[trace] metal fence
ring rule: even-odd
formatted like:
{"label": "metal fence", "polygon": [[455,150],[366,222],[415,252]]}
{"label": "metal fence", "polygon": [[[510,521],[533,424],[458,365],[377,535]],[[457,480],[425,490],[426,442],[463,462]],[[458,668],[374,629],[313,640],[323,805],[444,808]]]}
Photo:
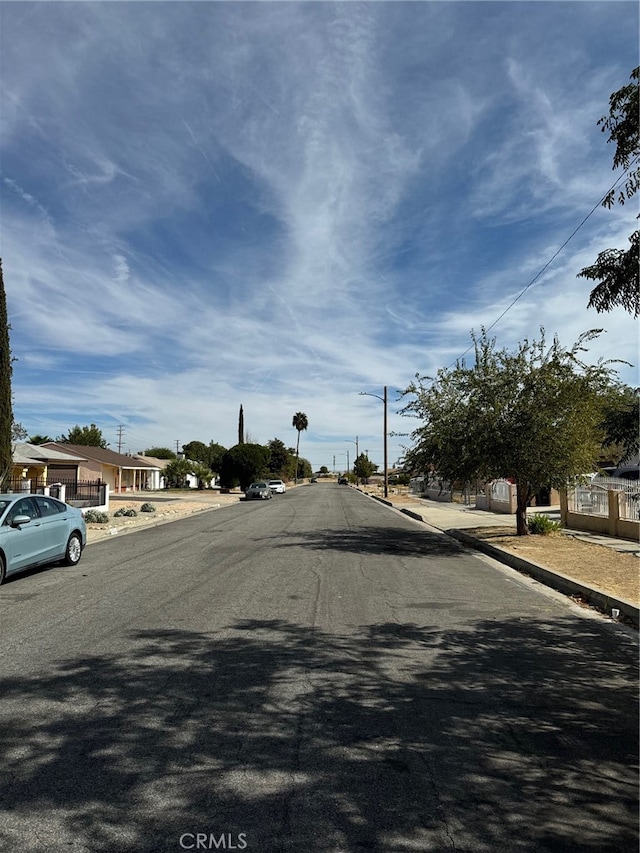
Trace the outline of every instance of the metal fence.
{"label": "metal fence", "polygon": [[[103,506],[106,501],[106,484],[100,480],[94,481],[61,480],[49,485],[48,489],[50,496],[63,500],[72,505],[80,507]],[[45,484],[41,479],[31,478],[32,479],[16,478],[10,480],[5,487],[9,493],[44,494]]]}
{"label": "metal fence", "polygon": [[50,494],[54,497],[61,497],[62,491],[61,486],[64,486],[64,500],[71,505],[82,507],[96,506],[100,506],[104,504],[104,497],[106,484],[99,480],[93,481],[60,480],[50,486]]}
{"label": "metal fence", "polygon": [[607,477],[597,477],[588,484],[580,485],[568,491],[568,510],[577,513],[607,517],[609,513],[608,491],[613,490],[621,493],[621,497],[619,502],[621,518],[629,520],[638,520],[640,516],[640,484],[636,481]]}
{"label": "metal fence", "polygon": [[36,478],[27,479],[23,478],[10,478],[5,484],[6,492],[11,493],[43,494],[44,488],[44,484],[40,479]]}

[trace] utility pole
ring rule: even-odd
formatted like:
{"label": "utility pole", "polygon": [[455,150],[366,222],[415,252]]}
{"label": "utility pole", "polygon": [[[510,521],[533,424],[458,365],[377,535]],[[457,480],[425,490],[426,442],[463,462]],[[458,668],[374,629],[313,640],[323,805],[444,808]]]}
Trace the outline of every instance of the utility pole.
{"label": "utility pole", "polygon": [[122,444],[123,440],[124,429],[125,429],[124,425],[120,425],[117,427],[118,449],[118,453],[121,453]]}
{"label": "utility pole", "polygon": [[179,440],[176,440],[175,445],[176,443],[176,456],[179,456]]}

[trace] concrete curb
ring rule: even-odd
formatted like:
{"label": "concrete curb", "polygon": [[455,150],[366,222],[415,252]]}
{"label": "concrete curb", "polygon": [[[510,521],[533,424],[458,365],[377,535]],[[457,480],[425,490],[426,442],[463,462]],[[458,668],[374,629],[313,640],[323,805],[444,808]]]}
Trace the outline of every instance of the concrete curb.
{"label": "concrete curb", "polygon": [[[631,602],[613,596],[602,590],[586,585],[556,571],[550,570],[539,564],[525,560],[499,547],[483,541],[461,530],[455,529],[447,529],[442,532],[458,541],[495,559],[513,569],[526,574],[547,586],[569,596],[578,596],[610,616],[612,609],[618,609],[633,625],[637,629],[640,624],[640,608]],[[395,506],[390,501],[371,495],[373,499],[390,507],[398,509],[402,513],[418,521],[426,523],[420,514],[411,510]],[[430,526],[435,526],[429,521]]]}
{"label": "concrete curb", "polygon": [[601,590],[586,585],[556,571],[550,570],[539,564],[525,560],[499,547],[478,539],[461,530],[450,529],[443,532],[460,542],[483,553],[516,570],[525,573],[541,583],[569,596],[578,596],[609,615],[613,609],[617,609],[638,629],[640,621],[640,609],[632,603],[615,597]]}

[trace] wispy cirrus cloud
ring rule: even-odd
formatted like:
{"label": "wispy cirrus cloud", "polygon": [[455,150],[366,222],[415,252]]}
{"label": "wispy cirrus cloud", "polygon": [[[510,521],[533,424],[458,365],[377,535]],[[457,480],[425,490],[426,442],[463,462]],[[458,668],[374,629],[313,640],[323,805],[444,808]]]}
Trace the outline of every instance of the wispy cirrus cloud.
{"label": "wispy cirrus cloud", "polygon": [[[637,53],[631,33],[638,16],[630,4],[533,4],[225,3],[211,4],[8,4],[3,11],[2,250],[17,365],[13,376],[17,414],[30,431],[61,433],[77,422],[127,423],[135,448],[197,438],[233,444],[240,401],[250,415],[249,431],[262,441],[291,431],[291,412],[303,409],[310,417],[309,444],[321,465],[340,434],[359,434],[372,450],[380,444],[377,402],[358,397],[358,391],[405,387],[416,371],[433,372],[465,351],[470,329],[493,323],[610,184],[610,153],[595,125],[613,89],[625,83]],[[495,330],[504,346],[536,332],[540,324],[570,343],[584,328],[607,324],[587,310],[588,288],[575,274],[606,246],[624,239],[628,224],[622,213],[595,216],[535,286],[510,310]],[[614,312],[615,340],[596,345],[593,353],[629,358],[636,341],[631,319]]]}

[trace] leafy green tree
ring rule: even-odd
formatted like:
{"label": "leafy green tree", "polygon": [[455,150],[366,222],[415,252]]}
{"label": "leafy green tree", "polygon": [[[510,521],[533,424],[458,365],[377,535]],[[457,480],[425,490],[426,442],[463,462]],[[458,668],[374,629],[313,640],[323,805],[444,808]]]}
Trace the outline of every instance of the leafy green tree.
{"label": "leafy green tree", "polygon": [[299,464],[299,451],[300,435],[302,431],[306,431],[308,427],[308,419],[305,413],[301,412],[296,412],[293,417],[292,422],[293,427],[297,430],[296,459],[296,465],[295,469],[296,473],[295,480],[297,482],[298,475],[297,475]]}
{"label": "leafy green tree", "polygon": [[188,487],[188,475],[192,473],[192,469],[193,465],[188,460],[176,458],[168,462],[161,472],[165,479],[167,488],[184,488]]}
{"label": "leafy green tree", "polygon": [[144,455],[150,456],[150,457],[158,459],[163,459],[172,460],[178,458],[175,452],[168,448],[160,447],[153,447],[144,451]]}
{"label": "leafy green tree", "polygon": [[268,442],[268,446],[270,454],[269,471],[274,477],[278,477],[286,480],[293,478],[295,470],[295,457],[291,450],[285,446],[283,442],[276,437]]}
{"label": "leafy green tree", "polygon": [[207,446],[202,441],[192,441],[183,445],[182,448],[185,458],[192,461],[208,464],[209,455]]}
{"label": "leafy green tree", "polygon": [[206,464],[195,462],[197,463],[192,463],[190,473],[196,477],[198,482],[198,489],[201,490],[208,488],[214,475],[210,467]]}
{"label": "leafy green tree", "polygon": [[328,467],[323,465],[323,466],[320,467],[319,472],[322,475],[327,475],[329,472]]}
{"label": "leafy green tree", "polygon": [[243,491],[254,481],[268,476],[269,468],[269,451],[267,447],[258,444],[248,443],[238,444],[226,451],[223,457],[220,472],[220,483],[223,488],[233,488],[239,484]]}
{"label": "leafy green tree", "polygon": [[297,461],[297,479],[310,479],[313,475],[313,469],[311,464],[309,460],[305,459],[304,457],[300,457]]}
{"label": "leafy green tree", "polygon": [[6,297],[2,271],[2,265],[0,260],[0,491],[5,480],[9,478],[11,474],[13,461],[12,432],[13,418],[11,382],[12,370],[12,361],[10,349],[9,330]]}
{"label": "leafy green tree", "polygon": [[200,441],[192,441],[182,446],[185,458],[208,466],[211,472],[219,473],[222,458],[227,449],[223,446],[212,441],[207,445]]}
{"label": "leafy green tree", "polygon": [[540,341],[523,341],[514,352],[496,349],[495,339],[489,339],[483,329],[480,337],[472,336],[475,352],[475,364],[470,367],[459,361],[453,369],[441,369],[433,379],[419,376],[404,393],[413,397],[402,413],[417,416],[423,423],[412,435],[416,445],[407,455],[407,462],[420,471],[435,470],[445,480],[471,482],[477,479],[512,478],[517,485],[517,505],[516,518],[518,535],[527,535],[526,509],[537,492],[544,487],[564,488],[573,478],[593,470],[599,453],[604,400],[611,388],[614,371],[608,364],[586,365],[579,358],[585,343],[598,336],[598,330],[583,334],[570,350],[562,348],[556,337],[548,347],[542,329]]}
{"label": "leafy green tree", "polygon": [[354,463],[353,469],[356,476],[360,481],[365,481],[377,471],[379,466],[371,462],[366,454],[360,454],[356,459]]}
{"label": "leafy green tree", "polygon": [[63,443],[67,443],[75,445],[99,447],[105,449],[109,446],[103,436],[101,431],[93,422],[89,427],[85,426],[81,427],[77,425],[69,431],[68,435],[59,437],[57,441]]}
{"label": "leafy green tree", "polygon": [[[635,194],[640,186],[640,168],[638,159],[640,155],[640,131],[639,112],[640,66],[631,72],[631,83],[614,92],[610,97],[609,115],[601,117],[598,123],[602,131],[610,133],[607,142],[613,142],[616,146],[613,162],[613,169],[623,168],[629,171],[626,180],[621,190],[612,189],[603,200],[602,205],[610,209],[616,201],[622,205]],[[639,277],[640,232],[636,229],[629,238],[630,247],[626,249],[607,249],[599,254],[595,263],[582,269],[578,276],[599,282],[591,291],[588,307],[593,307],[599,312],[609,311],[618,306],[637,317],[640,312]]]}
{"label": "leafy green tree", "polygon": [[227,449],[222,445],[212,440],[208,447],[208,463],[211,471],[219,474],[223,457]]}
{"label": "leafy green tree", "polygon": [[633,389],[624,385],[616,388],[613,394],[606,400],[601,426],[604,433],[602,444],[603,448],[617,447],[616,462],[624,462],[640,451],[640,389]]}

